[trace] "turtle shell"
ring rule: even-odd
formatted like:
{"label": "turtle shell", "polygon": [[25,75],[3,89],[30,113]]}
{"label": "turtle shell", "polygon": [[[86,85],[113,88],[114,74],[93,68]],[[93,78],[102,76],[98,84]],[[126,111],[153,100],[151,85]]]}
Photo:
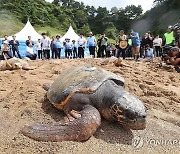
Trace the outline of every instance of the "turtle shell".
{"label": "turtle shell", "polygon": [[117,74],[112,73],[100,68],[94,67],[90,67],[84,66],[82,67],[78,67],[72,68],[59,75],[59,76],[54,82],[51,87],[48,91],[47,96],[51,103],[55,105],[59,104],[61,107],[62,108],[64,104],[66,104],[69,98],[71,98],[74,94],[75,93],[92,93],[102,84],[107,80],[112,80],[118,84],[119,85],[124,86],[124,80],[122,77],[115,75]]}

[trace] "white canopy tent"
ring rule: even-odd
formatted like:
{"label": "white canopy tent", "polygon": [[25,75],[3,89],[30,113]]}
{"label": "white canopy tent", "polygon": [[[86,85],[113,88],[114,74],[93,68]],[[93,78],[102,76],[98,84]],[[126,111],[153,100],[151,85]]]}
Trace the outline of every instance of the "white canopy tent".
{"label": "white canopy tent", "polygon": [[60,40],[63,41],[67,38],[68,38],[72,41],[73,40],[77,41],[79,37],[75,32],[71,25],[70,26],[67,32],[66,33]]}
{"label": "white canopy tent", "polygon": [[[34,41],[38,41],[37,40],[42,38],[42,36],[38,33],[36,31],[31,24],[29,20],[28,20],[26,24],[23,29],[19,32],[15,34],[14,35],[15,35],[17,40],[27,40],[29,35],[30,37],[31,35],[31,39]],[[9,35],[8,40],[11,40],[13,35],[12,36],[10,36]]]}

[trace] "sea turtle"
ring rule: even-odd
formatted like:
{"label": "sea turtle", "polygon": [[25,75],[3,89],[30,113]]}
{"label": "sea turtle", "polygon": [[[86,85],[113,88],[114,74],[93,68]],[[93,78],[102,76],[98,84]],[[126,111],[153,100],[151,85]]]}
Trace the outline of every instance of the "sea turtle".
{"label": "sea turtle", "polygon": [[14,57],[12,58],[7,60],[7,59],[0,62],[0,70],[4,71],[5,70],[13,70],[17,69],[32,70],[36,68],[37,67],[30,67],[26,60],[21,59]]}
{"label": "sea turtle", "polygon": [[64,111],[68,118],[68,122],[67,120],[61,123],[49,125],[48,124],[40,125],[42,124],[37,124],[30,126],[26,126],[21,130],[24,135],[39,141],[82,141],[86,140],[93,135],[96,130],[101,124],[101,116],[105,119],[109,121],[116,121],[125,127],[129,129],[140,130],[145,129],[146,123],[146,111],[145,107],[141,101],[137,98],[124,90],[124,79],[121,77],[115,74],[98,67],[92,67],[82,66],[80,67],[72,68],[66,71],[59,76],[50,87],[46,86],[46,91],[48,88],[47,97],[52,104],[58,109]]}
{"label": "sea turtle", "polygon": [[109,65],[107,64],[115,65],[117,67],[122,66],[120,67],[126,66],[127,66],[127,65],[123,63],[121,59],[113,56],[109,58],[107,58],[100,63],[102,65]]}

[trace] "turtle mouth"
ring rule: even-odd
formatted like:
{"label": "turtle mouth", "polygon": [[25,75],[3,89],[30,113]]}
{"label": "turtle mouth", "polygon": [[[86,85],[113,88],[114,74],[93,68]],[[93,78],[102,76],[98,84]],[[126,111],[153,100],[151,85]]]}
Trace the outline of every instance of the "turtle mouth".
{"label": "turtle mouth", "polygon": [[142,130],[146,128],[146,116],[141,116],[143,117],[139,117],[137,118],[132,120],[130,119],[125,119],[122,121],[120,121],[118,122],[126,128],[134,130]]}
{"label": "turtle mouth", "polygon": [[142,130],[146,128],[146,115],[147,117],[146,113],[142,114],[140,114],[140,115],[135,112],[134,112],[127,110],[129,112],[125,112],[124,115],[124,119],[123,119],[119,121],[117,121],[125,127],[129,129],[136,130]]}

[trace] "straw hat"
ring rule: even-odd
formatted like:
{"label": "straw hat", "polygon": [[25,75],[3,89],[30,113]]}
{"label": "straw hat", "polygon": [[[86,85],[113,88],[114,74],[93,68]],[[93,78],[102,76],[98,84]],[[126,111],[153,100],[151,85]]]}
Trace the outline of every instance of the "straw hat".
{"label": "straw hat", "polygon": [[120,41],[119,47],[122,49],[125,49],[127,47],[128,43],[127,41]]}

